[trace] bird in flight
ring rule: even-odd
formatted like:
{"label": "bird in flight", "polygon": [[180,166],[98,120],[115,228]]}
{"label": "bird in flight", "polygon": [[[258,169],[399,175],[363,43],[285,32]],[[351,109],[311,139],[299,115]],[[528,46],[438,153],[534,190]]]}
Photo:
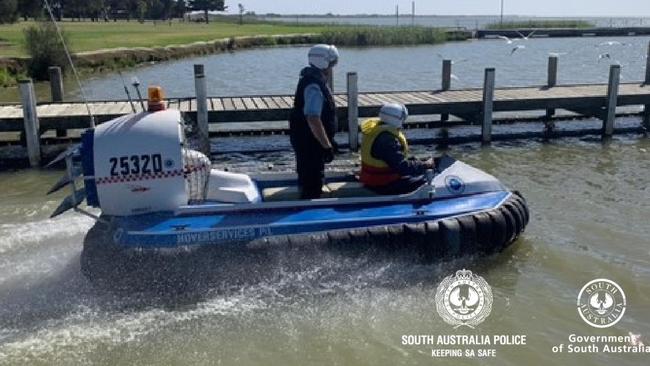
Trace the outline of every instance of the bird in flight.
{"label": "bird in flight", "polygon": [[603,59],[610,59],[611,61],[611,55],[608,53],[604,53],[599,55],[598,56],[598,62],[599,62]]}
{"label": "bird in flight", "polygon": [[523,45],[518,45],[516,46],[512,49],[510,54],[511,56],[516,52],[519,50],[525,49],[527,47]]}
{"label": "bird in flight", "polygon": [[[457,64],[461,63],[466,62],[469,60],[467,59],[462,59],[458,60],[451,60],[452,64]],[[441,59],[445,60],[445,58],[442,54],[438,53],[437,52],[437,57]]]}
{"label": "bird in flight", "polygon": [[513,39],[511,39],[506,36],[501,35],[501,36],[496,37],[498,38],[505,41],[508,44],[512,44],[513,42],[519,40],[517,39],[511,40]]}
{"label": "bird in flight", "polygon": [[606,41],[608,42],[603,42],[597,45],[597,47],[610,46],[621,46],[626,44],[616,41]]}
{"label": "bird in flight", "polygon": [[534,30],[531,32],[526,36],[524,36],[521,32],[517,31],[517,32],[521,37],[522,40],[528,41],[530,37],[532,37],[534,33],[536,33],[537,30]]}

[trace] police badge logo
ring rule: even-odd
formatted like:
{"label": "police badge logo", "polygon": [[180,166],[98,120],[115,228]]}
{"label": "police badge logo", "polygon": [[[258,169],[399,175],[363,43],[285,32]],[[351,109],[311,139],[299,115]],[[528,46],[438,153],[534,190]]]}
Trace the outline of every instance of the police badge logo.
{"label": "police badge logo", "polygon": [[436,310],[445,322],[457,328],[463,326],[474,328],[485,320],[490,314],[492,307],[493,298],[491,289],[487,282],[480,276],[473,274],[471,271],[463,269],[458,271],[453,275],[446,277],[438,286],[435,299],[436,301]]}
{"label": "police badge logo", "polygon": [[585,322],[593,327],[600,328],[607,328],[616,324],[622,317],[625,312],[626,306],[626,296],[622,289],[616,282],[606,279],[596,279],[586,284],[581,290],[578,296],[577,306],[579,315]]}

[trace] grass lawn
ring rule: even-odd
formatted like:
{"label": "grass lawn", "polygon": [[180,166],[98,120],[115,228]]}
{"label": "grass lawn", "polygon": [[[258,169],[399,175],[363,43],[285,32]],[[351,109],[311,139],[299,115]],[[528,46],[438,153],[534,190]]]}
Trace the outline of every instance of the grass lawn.
{"label": "grass lawn", "polygon": [[[61,23],[63,30],[68,33],[73,52],[89,51],[108,48],[129,47],[147,47],[164,46],[172,44],[185,44],[197,41],[205,41],[236,36],[308,33],[319,33],[327,29],[327,26],[270,24],[248,24],[240,25],[228,22],[214,22],[207,24],[172,21],[171,27],[168,23],[159,23],[155,26],[153,22],[140,23],[136,21],[100,22],[77,22],[65,21]],[[0,25],[0,56],[26,56],[23,46],[24,41],[23,30],[35,22],[19,22],[11,25]]]}

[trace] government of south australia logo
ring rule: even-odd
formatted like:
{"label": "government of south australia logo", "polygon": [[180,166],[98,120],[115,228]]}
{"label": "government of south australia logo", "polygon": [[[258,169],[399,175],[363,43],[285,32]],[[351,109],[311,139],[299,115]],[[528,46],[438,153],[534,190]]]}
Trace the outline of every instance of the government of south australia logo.
{"label": "government of south australia logo", "polygon": [[577,304],[578,312],[581,318],[588,324],[597,328],[607,328],[612,326],[618,322],[622,317],[626,308],[626,297],[621,287],[613,281],[606,279],[596,279],[586,284],[581,290],[578,297]]}
{"label": "government of south australia logo", "polygon": [[436,301],[436,310],[445,322],[457,328],[461,326],[466,326],[473,328],[483,322],[490,314],[492,307],[493,298],[491,289],[487,282],[480,276],[473,274],[471,271],[463,269],[458,271],[453,275],[446,277],[438,286],[435,299]]}

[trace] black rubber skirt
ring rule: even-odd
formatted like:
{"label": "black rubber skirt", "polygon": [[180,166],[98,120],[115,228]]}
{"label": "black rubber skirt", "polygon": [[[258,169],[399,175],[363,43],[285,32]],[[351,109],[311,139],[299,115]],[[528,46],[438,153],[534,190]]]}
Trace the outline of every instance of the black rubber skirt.
{"label": "black rubber skirt", "polygon": [[308,234],[274,236],[235,246],[222,246],[218,245],[185,247],[170,249],[126,249],[115,245],[112,240],[113,230],[109,225],[98,223],[87,233],[81,258],[82,273],[92,280],[114,283],[118,280],[157,281],[164,279],[173,279],[178,282],[180,278],[190,281],[197,276],[204,280],[219,274],[234,278],[264,271],[280,259],[292,258],[297,261],[308,256],[307,262],[313,263],[320,253],[326,252],[345,255],[373,255],[390,260],[391,256],[409,256],[418,262],[432,263],[472,255],[489,255],[500,252],[510,246],[523,233],[530,218],[526,201],[519,192],[514,192],[499,208],[440,220],[409,224],[370,227]]}

